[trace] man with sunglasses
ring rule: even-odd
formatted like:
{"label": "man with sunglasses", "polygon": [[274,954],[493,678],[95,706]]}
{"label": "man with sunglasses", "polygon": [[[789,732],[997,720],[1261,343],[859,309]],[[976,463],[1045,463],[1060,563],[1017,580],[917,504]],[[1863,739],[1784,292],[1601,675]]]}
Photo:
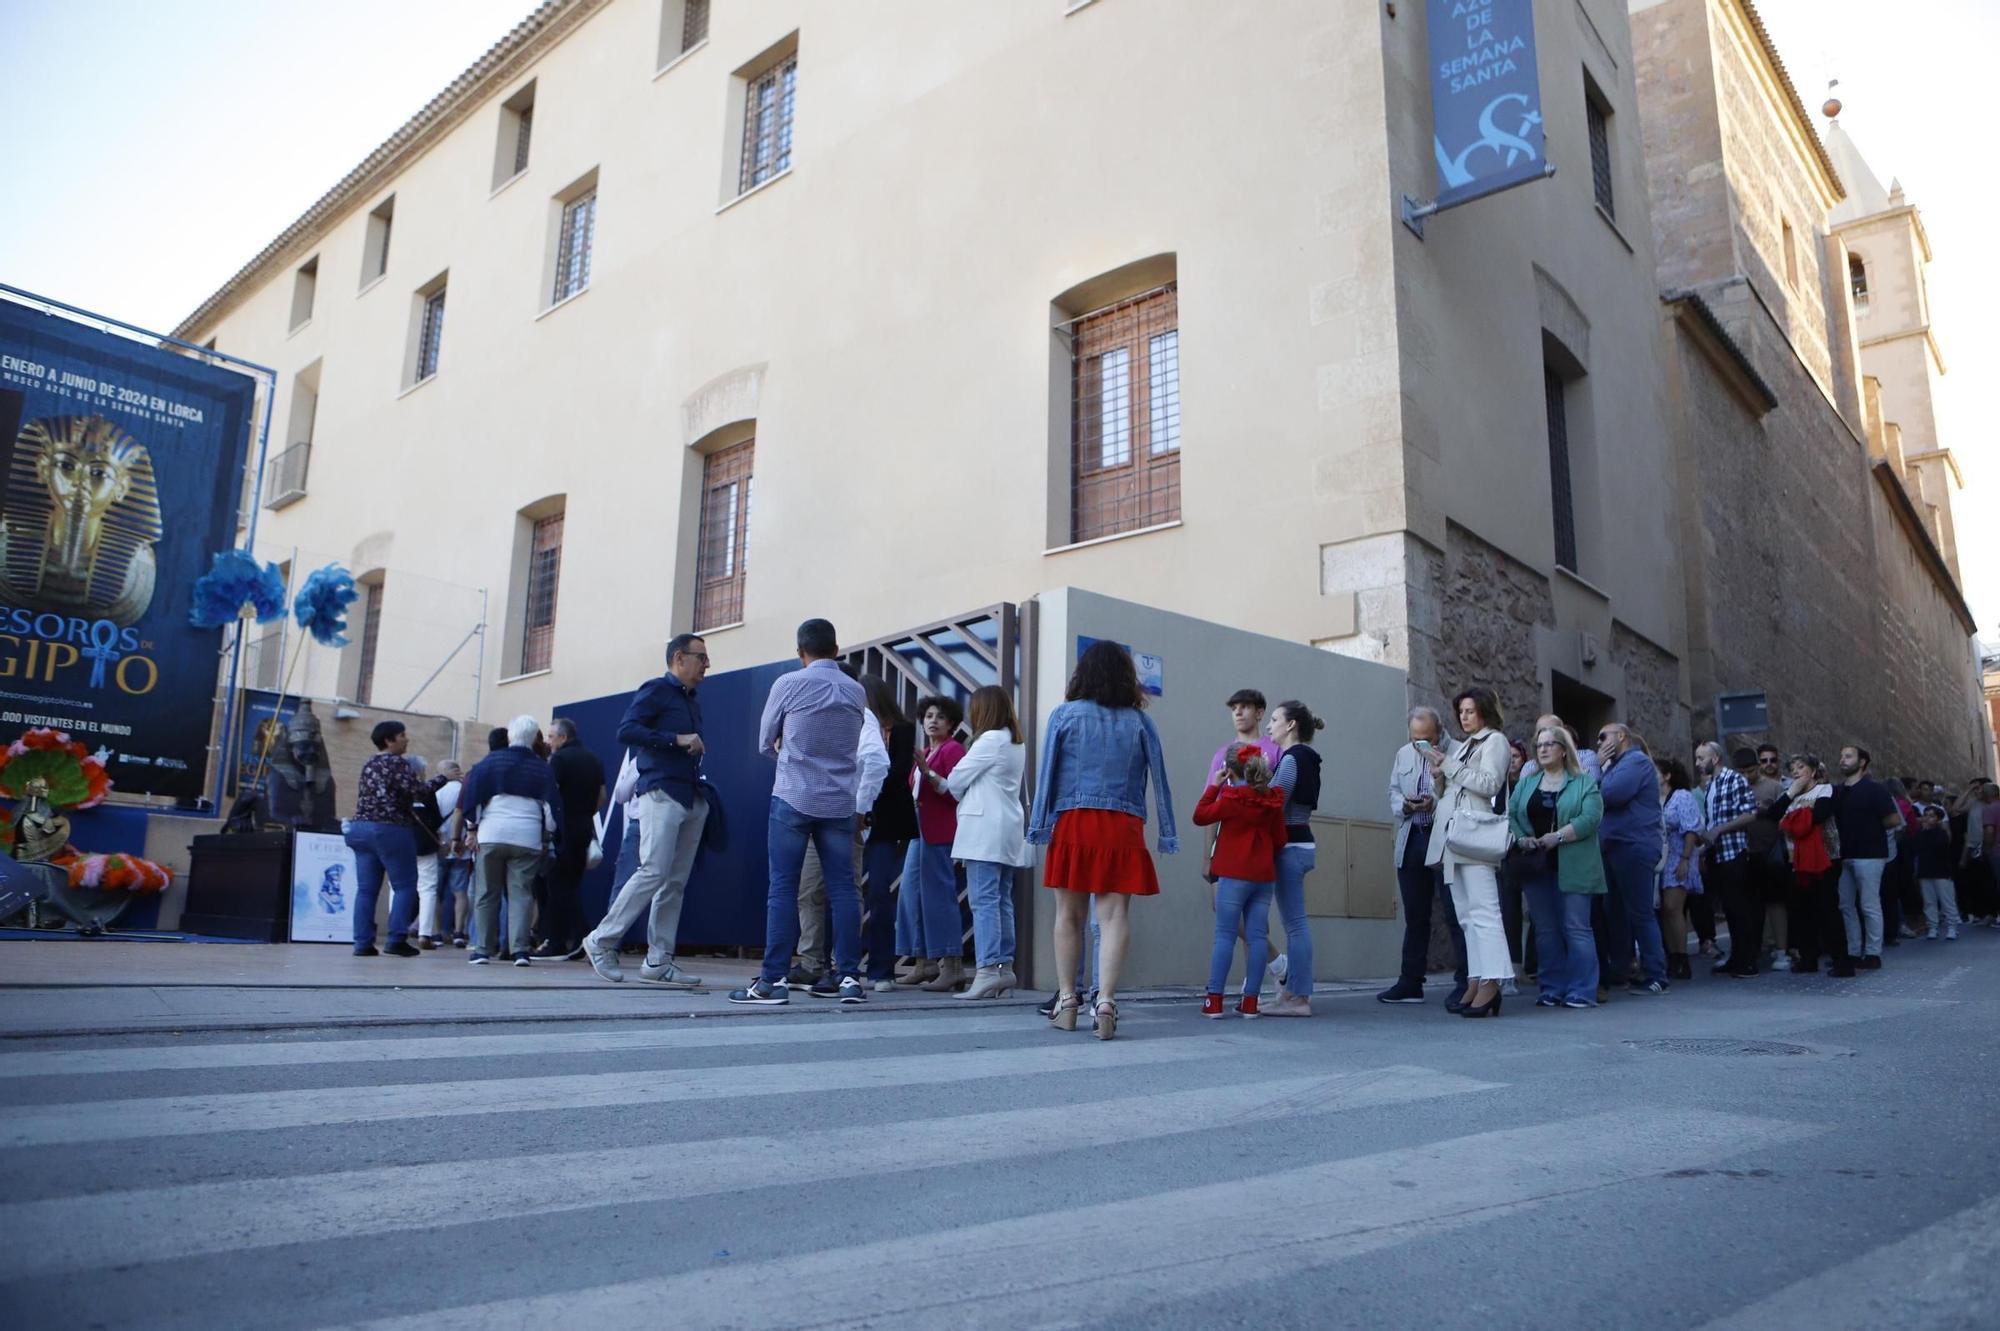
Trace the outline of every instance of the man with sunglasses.
{"label": "man with sunglasses", "polygon": [[649,917],[648,950],[639,978],[673,988],[696,988],[702,981],[679,968],[673,961],[685,888],[711,811],[699,777],[704,747],[697,690],[711,663],[702,638],[688,632],[673,637],[667,648],[668,673],[641,685],[621,720],[616,736],[636,758],[637,780],[631,806],[636,813],[626,833],[639,835],[639,865],[621,887],[601,922],[584,941],[584,951],[597,975],[614,983],[625,979],[616,956],[621,939],[643,910]]}

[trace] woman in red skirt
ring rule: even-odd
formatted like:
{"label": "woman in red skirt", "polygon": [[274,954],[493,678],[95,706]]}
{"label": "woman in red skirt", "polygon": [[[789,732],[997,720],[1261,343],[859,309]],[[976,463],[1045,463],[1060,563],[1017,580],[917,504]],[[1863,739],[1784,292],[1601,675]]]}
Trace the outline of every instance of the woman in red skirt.
{"label": "woman in red skirt", "polygon": [[1050,1019],[1058,1030],[1075,1030],[1079,1005],[1074,986],[1086,919],[1094,899],[1100,933],[1099,992],[1094,1028],[1099,1039],[1112,1039],[1116,1030],[1116,988],[1129,937],[1128,908],[1130,897],[1158,894],[1158,881],[1144,839],[1146,785],[1151,779],[1157,805],[1159,854],[1178,851],[1177,829],[1158,731],[1144,711],[1145,701],[1129,652],[1113,643],[1100,640],[1084,652],[1068,684],[1064,701],[1051,715],[1045,736],[1027,840],[1048,847],[1043,884],[1058,892],[1053,942],[1060,990]]}

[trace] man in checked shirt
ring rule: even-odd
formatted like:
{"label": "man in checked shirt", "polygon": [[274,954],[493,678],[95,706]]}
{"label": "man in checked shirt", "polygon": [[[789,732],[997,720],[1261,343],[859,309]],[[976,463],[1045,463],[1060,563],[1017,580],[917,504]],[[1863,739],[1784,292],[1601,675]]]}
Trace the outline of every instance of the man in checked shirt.
{"label": "man in checked shirt", "polygon": [[766,950],[759,979],[727,995],[732,1003],[778,1006],[789,1002],[788,972],[799,935],[797,897],[806,843],[814,843],[825,878],[833,931],[832,968],[821,981],[835,988],[841,1004],[865,1003],[867,991],[860,977],[860,907],[852,866],[858,758],[856,741],[867,708],[864,687],[840,670],[835,626],[823,619],[809,619],[799,626],[796,638],[801,669],[781,677],[772,687],[760,722],[759,749],[777,761],[769,818]]}
{"label": "man in checked shirt", "polygon": [[[1749,871],[1747,829],[1758,817],[1758,803],[1746,776],[1724,762],[1722,746],[1711,740],[1696,747],[1697,773],[1706,791],[1706,827],[1702,835],[1709,847],[1702,877],[1707,890],[1718,893],[1730,930],[1730,956],[1715,966],[1712,973],[1741,979],[1756,975],[1762,941],[1764,906],[1761,885]],[[1753,774],[1758,766],[1755,751],[1739,750],[1737,762]]]}

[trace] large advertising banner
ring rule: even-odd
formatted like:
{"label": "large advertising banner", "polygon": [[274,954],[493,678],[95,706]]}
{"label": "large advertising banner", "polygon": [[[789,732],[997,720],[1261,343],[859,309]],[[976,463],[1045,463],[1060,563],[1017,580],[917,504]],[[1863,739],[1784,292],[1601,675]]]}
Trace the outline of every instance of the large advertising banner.
{"label": "large advertising banner", "polygon": [[1427,13],[1434,128],[1434,150],[1439,173],[1438,207],[1448,208],[1543,176],[1547,171],[1533,20],[1533,0],[1428,0]]}
{"label": "large advertising banner", "polygon": [[231,545],[257,386],[252,378],[6,301],[0,301],[0,637],[0,744],[32,726],[53,726],[108,752],[107,766],[118,791],[187,798],[203,794],[222,631],[191,628],[192,588],[214,552]]}

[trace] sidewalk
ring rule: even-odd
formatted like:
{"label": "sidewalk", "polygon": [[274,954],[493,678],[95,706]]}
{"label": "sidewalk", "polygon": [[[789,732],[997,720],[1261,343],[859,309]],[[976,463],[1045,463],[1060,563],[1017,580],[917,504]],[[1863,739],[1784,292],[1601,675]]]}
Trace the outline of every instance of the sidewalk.
{"label": "sidewalk", "polygon": [[[697,991],[667,989],[637,981],[637,958],[625,958],[626,982],[601,981],[583,961],[470,967],[462,950],[442,949],[414,958],[355,958],[344,944],[227,945],[101,940],[0,941],[0,1040],[62,1036],[514,1022],[654,1020],[664,1017],[791,1016],[888,1010],[900,1012],[1033,1007],[1047,995],[1028,989],[976,1005],[914,989],[872,995],[864,1008],[847,1007],[799,993],[782,1009],[730,1005],[724,995],[755,976],[755,961],[699,957],[683,959],[705,984]],[[1185,999],[1190,987],[1127,990],[1120,1001]],[[1373,986],[1320,983],[1318,991],[1327,998]]]}

